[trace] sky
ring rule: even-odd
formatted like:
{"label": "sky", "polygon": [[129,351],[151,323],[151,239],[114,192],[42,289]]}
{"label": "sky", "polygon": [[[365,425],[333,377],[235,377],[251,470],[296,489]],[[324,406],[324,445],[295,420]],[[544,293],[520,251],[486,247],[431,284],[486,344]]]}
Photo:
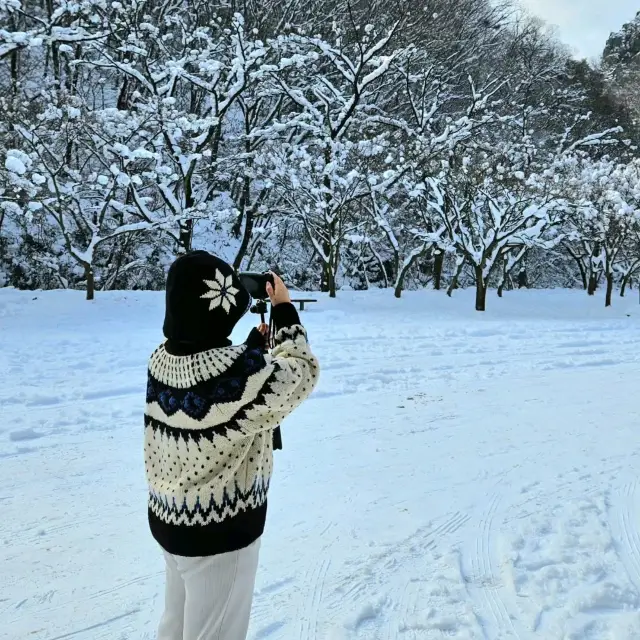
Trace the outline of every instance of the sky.
{"label": "sky", "polygon": [[572,49],[577,57],[596,58],[600,56],[609,35],[612,31],[618,31],[624,23],[631,21],[640,9],[640,0],[521,0],[522,4],[532,13],[558,28],[559,37]]}

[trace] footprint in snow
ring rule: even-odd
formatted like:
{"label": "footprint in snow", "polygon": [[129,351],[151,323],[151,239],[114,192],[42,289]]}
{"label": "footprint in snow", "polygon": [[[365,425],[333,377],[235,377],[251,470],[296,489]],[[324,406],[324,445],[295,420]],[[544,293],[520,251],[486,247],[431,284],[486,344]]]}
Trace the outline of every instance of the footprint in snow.
{"label": "footprint in snow", "polygon": [[33,440],[38,439],[44,437],[44,434],[38,432],[33,429],[29,428],[29,429],[14,431],[9,434],[9,440],[13,442],[19,442]]}

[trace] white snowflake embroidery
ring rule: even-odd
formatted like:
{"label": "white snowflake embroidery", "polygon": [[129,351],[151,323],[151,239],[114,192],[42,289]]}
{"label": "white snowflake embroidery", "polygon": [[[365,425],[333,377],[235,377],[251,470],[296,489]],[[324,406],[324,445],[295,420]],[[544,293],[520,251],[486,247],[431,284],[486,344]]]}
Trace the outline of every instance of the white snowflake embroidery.
{"label": "white snowflake embroidery", "polygon": [[231,310],[231,306],[237,306],[235,295],[240,291],[233,286],[233,281],[232,274],[226,277],[218,270],[216,269],[215,280],[204,280],[204,283],[211,289],[201,296],[201,298],[210,300],[209,311],[221,306],[227,314]]}

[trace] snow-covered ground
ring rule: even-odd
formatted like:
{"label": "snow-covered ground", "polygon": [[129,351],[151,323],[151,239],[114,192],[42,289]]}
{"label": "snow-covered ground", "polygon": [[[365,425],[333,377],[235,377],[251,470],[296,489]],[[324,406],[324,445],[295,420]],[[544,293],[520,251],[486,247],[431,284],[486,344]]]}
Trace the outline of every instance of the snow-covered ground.
{"label": "snow-covered ground", "polygon": [[[398,302],[388,292],[342,293],[336,302],[324,298],[303,315],[324,370],[318,392],[283,425],[284,451],[278,452],[250,634],[251,640],[458,639],[628,640],[640,638],[640,423],[639,419],[640,311],[636,292],[610,310],[581,292],[509,292],[501,302],[491,293],[487,315],[473,313],[473,292],[457,292],[453,301],[435,292],[411,293]],[[14,640],[152,640],[162,606],[164,564],[147,530],[142,453],[142,419],[146,359],[161,337],[163,296],[155,293],[101,293],[93,304],[74,292],[28,293],[0,289],[0,638]],[[252,319],[247,318],[236,337],[243,339]]]}

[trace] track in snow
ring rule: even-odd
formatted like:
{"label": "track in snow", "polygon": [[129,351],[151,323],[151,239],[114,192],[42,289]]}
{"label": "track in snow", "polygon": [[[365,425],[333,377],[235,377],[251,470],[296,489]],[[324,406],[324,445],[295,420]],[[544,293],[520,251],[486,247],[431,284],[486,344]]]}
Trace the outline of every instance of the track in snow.
{"label": "track in snow", "polygon": [[638,490],[639,481],[634,479],[609,494],[609,523],[618,554],[630,580],[640,597],[640,494]]}
{"label": "track in snow", "polygon": [[503,515],[502,494],[495,492],[488,496],[485,508],[480,511],[480,516],[475,522],[475,534],[462,549],[460,553],[460,571],[473,605],[475,615],[482,628],[484,637],[488,639],[501,638],[508,640],[521,640],[525,637],[519,629],[519,611],[515,602],[517,595],[510,592],[500,568],[506,559],[498,557],[498,539],[503,527]]}

